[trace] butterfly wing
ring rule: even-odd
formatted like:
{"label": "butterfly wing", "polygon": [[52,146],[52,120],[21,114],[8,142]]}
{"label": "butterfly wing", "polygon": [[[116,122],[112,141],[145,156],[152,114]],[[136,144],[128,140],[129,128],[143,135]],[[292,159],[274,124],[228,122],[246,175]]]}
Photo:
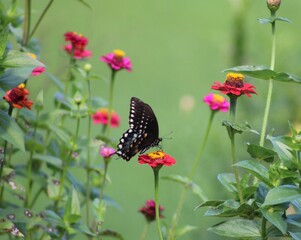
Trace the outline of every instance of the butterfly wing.
{"label": "butterfly wing", "polygon": [[130,105],[129,122],[129,128],[123,135],[118,144],[116,154],[124,159],[128,161],[139,152],[142,153],[148,149],[157,145],[162,140],[158,138],[159,132],[158,122],[154,113],[150,106],[139,99],[132,96]]}

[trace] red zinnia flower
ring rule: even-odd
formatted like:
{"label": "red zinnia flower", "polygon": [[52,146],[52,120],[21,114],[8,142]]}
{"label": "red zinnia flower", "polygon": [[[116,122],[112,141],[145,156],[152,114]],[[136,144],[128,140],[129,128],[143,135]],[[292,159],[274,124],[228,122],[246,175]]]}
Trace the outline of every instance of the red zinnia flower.
{"label": "red zinnia flower", "polygon": [[162,151],[163,150],[160,150],[156,152],[152,152],[148,154],[140,155],[138,158],[139,165],[140,164],[147,164],[152,167],[155,168],[158,166],[162,166],[162,165],[166,166],[170,166],[176,163],[176,160]]}
{"label": "red zinnia flower", "polygon": [[29,91],[26,89],[24,84],[23,83],[18,86],[6,92],[6,94],[3,98],[12,106],[15,108],[20,108],[18,109],[25,107],[29,109],[31,109],[33,102],[29,101],[26,96],[29,94]]}
{"label": "red zinnia flower", "polygon": [[76,59],[80,59],[87,58],[91,57],[91,51],[85,49],[85,48],[88,43],[88,39],[81,34],[79,34],[75,32],[68,32],[64,34],[65,40],[65,41],[69,41],[70,43],[64,46],[64,50],[69,54],[72,54],[73,52],[73,57]]}
{"label": "red zinnia flower", "polygon": [[[154,221],[156,218],[155,208],[156,204],[154,200],[147,200],[144,206],[143,207],[139,209],[139,213],[140,211],[145,217],[148,222]],[[160,218],[164,218],[164,217],[161,213],[164,209],[164,207],[160,205],[159,206],[159,214]]]}
{"label": "red zinnia flower", "polygon": [[214,83],[211,88],[215,90],[218,90],[223,94],[231,95],[240,96],[244,94],[248,97],[251,97],[251,94],[256,94],[255,87],[254,85],[246,83],[243,82],[244,78],[244,75],[237,73],[229,73],[226,75],[226,79],[225,83],[221,84],[222,83],[216,82]]}
{"label": "red zinnia flower", "polygon": [[[100,108],[96,113],[92,115],[93,123],[96,124],[100,124],[107,125],[108,123],[109,114],[109,110],[106,108]],[[120,117],[119,116],[116,112],[112,111],[112,113],[110,125],[115,128],[119,126],[120,121]]]}
{"label": "red zinnia flower", "polygon": [[113,52],[101,57],[100,60],[107,63],[111,68],[113,70],[117,71],[122,69],[126,69],[127,71],[131,71],[132,69],[132,64],[130,59],[125,57],[124,58],[125,54],[126,53],[121,50],[114,50]]}

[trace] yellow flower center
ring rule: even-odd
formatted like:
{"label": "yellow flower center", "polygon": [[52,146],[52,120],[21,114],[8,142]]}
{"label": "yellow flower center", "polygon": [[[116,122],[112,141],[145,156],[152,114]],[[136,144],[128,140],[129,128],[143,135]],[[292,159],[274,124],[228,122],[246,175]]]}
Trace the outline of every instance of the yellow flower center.
{"label": "yellow flower center", "polygon": [[122,59],[125,55],[125,52],[121,50],[117,49],[113,51],[115,57],[118,58]]}
{"label": "yellow flower center", "polygon": [[22,84],[18,85],[18,88],[25,88],[25,84],[24,83],[20,83]]}
{"label": "yellow flower center", "polygon": [[165,153],[162,151],[160,150],[156,152],[152,152],[147,155],[153,160],[159,159],[163,159],[165,157]]}
{"label": "yellow flower center", "polygon": [[27,53],[27,55],[35,59],[37,59],[37,56],[33,53]]}
{"label": "yellow flower center", "polygon": [[230,72],[230,74],[229,72],[226,76],[226,81],[231,82],[238,82],[238,81],[242,82],[244,80],[244,76],[243,74]]}
{"label": "yellow flower center", "polygon": [[218,94],[213,94],[213,98],[214,102],[219,102],[220,103],[224,102],[224,97]]}

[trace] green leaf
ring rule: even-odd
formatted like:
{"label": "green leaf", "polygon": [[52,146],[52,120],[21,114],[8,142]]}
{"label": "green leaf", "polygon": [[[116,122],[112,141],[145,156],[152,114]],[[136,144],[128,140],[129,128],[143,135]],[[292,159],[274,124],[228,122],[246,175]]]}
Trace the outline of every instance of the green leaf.
{"label": "green leaf", "polygon": [[278,21],[282,21],[290,23],[292,22],[287,18],[281,17],[271,17],[269,18],[259,18],[258,20],[261,24],[272,23],[278,20]]}
{"label": "green leaf", "polygon": [[48,197],[52,200],[58,200],[60,197],[59,193],[60,189],[60,183],[61,185],[60,181],[52,177],[48,179],[47,190]]}
{"label": "green leaf", "polygon": [[72,187],[72,192],[68,198],[64,213],[64,221],[68,223],[75,223],[81,218],[80,205],[80,204],[76,190],[73,188]]}
{"label": "green leaf", "polygon": [[283,21],[286,22],[291,23],[293,22],[289,19],[284,17],[276,17],[275,20]]}
{"label": "green leaf", "polygon": [[65,130],[58,127],[54,125],[51,125],[50,128],[51,130],[58,138],[59,139],[65,144],[68,149],[72,149],[72,146],[71,137]]}
{"label": "green leaf", "polygon": [[263,165],[255,161],[249,160],[245,160],[243,161],[239,161],[239,162],[235,164],[235,166],[240,167],[246,170],[251,173],[255,176],[261,180],[267,185],[271,187],[273,187],[274,186],[270,183],[269,178],[268,169]]}
{"label": "green leaf", "polygon": [[256,144],[248,144],[247,147],[247,151],[251,156],[251,157],[268,162],[272,162],[277,155],[278,154],[274,151],[270,149],[260,146]]}
{"label": "green leaf", "polygon": [[221,173],[220,175],[219,173],[217,177],[221,184],[225,187],[227,191],[231,193],[236,194],[237,192],[236,182],[234,174],[230,173]]}
{"label": "green leaf", "polygon": [[277,152],[279,157],[282,161],[286,161],[291,162],[293,158],[292,149],[287,145],[291,142],[290,139],[288,139],[284,137],[274,137],[269,135],[268,137],[267,135],[267,139],[270,140],[273,146],[275,151]]}
{"label": "green leaf", "polygon": [[19,237],[24,237],[24,236],[20,230],[16,227],[14,223],[6,219],[2,218],[0,218],[0,233],[11,233],[11,235]]}
{"label": "green leaf", "polygon": [[124,239],[121,234],[117,232],[112,230],[107,229],[103,231],[98,234],[98,236],[102,236],[109,237],[117,239],[122,240]]}
{"label": "green leaf", "polygon": [[194,193],[198,196],[199,196],[202,201],[207,201],[208,199],[208,198],[205,193],[202,189],[202,188],[192,181],[189,178],[178,175],[170,175],[168,176],[164,176],[163,179],[166,179],[181,183],[182,184],[183,184],[190,189]]}
{"label": "green leaf", "polygon": [[260,66],[252,65],[254,66],[248,65],[242,65],[244,66],[239,66],[231,68],[224,70],[224,72],[235,72],[247,75],[248,76],[260,79],[267,80],[271,79],[272,77],[276,75],[276,72],[269,69],[268,67],[259,65]]}
{"label": "green leaf", "polygon": [[59,158],[51,155],[35,154],[34,156],[33,154],[33,159],[39,160],[47,163],[56,167],[57,167],[61,168],[62,166],[62,160]]}
{"label": "green leaf", "polygon": [[43,213],[43,217],[45,220],[46,221],[52,224],[53,225],[59,226],[63,228],[65,228],[65,225],[62,219],[61,218],[61,217],[51,210],[44,210]]}
{"label": "green leaf", "polygon": [[176,235],[178,237],[179,237],[185,234],[194,230],[198,229],[200,227],[187,225],[183,227],[182,227],[178,229],[177,228]]}
{"label": "green leaf", "polygon": [[241,134],[243,132],[251,132],[257,134],[259,134],[256,130],[252,129],[252,128],[247,122],[242,124],[231,123],[231,122],[224,120],[226,121],[223,121],[222,125],[226,127],[228,131],[228,133],[232,132]]}
{"label": "green leaf", "polygon": [[284,219],[283,216],[284,212],[285,212],[284,210],[280,211],[275,210],[277,209],[269,208],[260,208],[260,210],[264,217],[271,223],[275,226],[284,234],[287,232],[287,224]]}
{"label": "green leaf", "polygon": [[38,66],[43,67],[45,67],[45,65],[39,61],[31,57],[26,53],[18,51],[12,50],[11,51],[10,50],[1,61],[0,63],[1,67],[6,68],[31,68],[33,69]]}
{"label": "green leaf", "polygon": [[239,238],[243,238],[260,237],[260,227],[258,223],[253,220],[239,219],[232,219],[234,220],[230,220],[223,222],[222,222],[208,229],[211,231],[219,235],[227,237]]}
{"label": "green leaf", "polygon": [[289,73],[286,73],[281,72],[277,73],[273,78],[275,81],[285,82],[294,83],[301,83],[301,78]]}
{"label": "green leaf", "polygon": [[23,132],[13,118],[12,118],[5,112],[1,110],[0,111],[0,133],[1,137],[9,142],[22,151],[25,151],[24,138],[24,134]]}
{"label": "green leaf", "polygon": [[8,40],[9,29],[7,25],[5,28],[4,27],[0,33],[0,59],[1,59],[6,49],[7,44]]}
{"label": "green leaf", "polygon": [[0,76],[0,88],[1,88],[7,91],[17,86],[22,83],[29,78],[34,67],[29,67],[31,68],[10,68],[5,70]]}
{"label": "green leaf", "polygon": [[259,23],[263,24],[272,23],[273,21],[273,19],[271,18],[258,18]]}
{"label": "green leaf", "polygon": [[284,203],[290,202],[299,198],[301,198],[301,191],[298,187],[291,185],[284,185],[277,187],[270,190],[267,195],[265,200],[262,206],[274,205]]}

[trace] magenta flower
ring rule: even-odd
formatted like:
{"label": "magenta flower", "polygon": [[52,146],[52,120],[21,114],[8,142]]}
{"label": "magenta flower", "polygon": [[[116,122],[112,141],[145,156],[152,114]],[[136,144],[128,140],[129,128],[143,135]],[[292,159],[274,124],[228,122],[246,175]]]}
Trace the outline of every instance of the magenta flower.
{"label": "magenta flower", "polygon": [[79,59],[90,58],[92,56],[91,51],[84,49],[79,49],[75,48],[75,49],[72,48],[72,44],[67,44],[69,45],[64,46],[64,50],[69,54],[71,54],[73,50],[73,56],[75,59]]}
{"label": "magenta flower", "polygon": [[[106,108],[100,108],[96,113],[92,115],[93,123],[96,124],[100,124],[107,125],[108,123],[109,114],[109,110]],[[114,111],[112,111],[112,113],[110,125],[115,128],[119,126],[120,120],[120,116]]]}
{"label": "magenta flower", "polygon": [[213,94],[211,93],[209,94],[203,98],[203,101],[209,106],[212,111],[217,111],[219,110],[223,112],[227,112],[229,110],[230,104],[225,98],[218,94]]}
{"label": "magenta flower", "polygon": [[124,58],[125,54],[126,53],[121,50],[114,50],[113,52],[101,57],[100,60],[107,63],[109,67],[113,70],[117,71],[120,70],[125,69],[128,71],[132,71],[132,64],[130,59],[125,57]]}
{"label": "magenta flower", "polygon": [[[147,200],[145,204],[142,208],[139,209],[139,213],[140,211],[145,217],[148,222],[151,222],[155,220],[156,219],[155,208],[156,204],[154,200]],[[159,212],[160,218],[161,218],[165,217],[160,213],[164,210],[164,207],[160,205],[159,208]]]}
{"label": "magenta flower", "polygon": [[40,66],[36,67],[32,72],[31,75],[34,76],[38,76],[43,73],[45,72],[45,68],[43,67],[38,67]]}
{"label": "magenta flower", "polygon": [[114,153],[115,155],[115,149],[109,147],[103,146],[102,147],[100,151],[100,155],[104,158],[110,158]]}
{"label": "magenta flower", "polygon": [[70,55],[73,54],[73,57],[76,59],[82,59],[91,57],[91,51],[85,49],[87,44],[88,44],[88,39],[81,34],[74,32],[68,32],[64,34],[65,40],[65,41],[69,42],[71,42],[64,46],[64,50]]}

